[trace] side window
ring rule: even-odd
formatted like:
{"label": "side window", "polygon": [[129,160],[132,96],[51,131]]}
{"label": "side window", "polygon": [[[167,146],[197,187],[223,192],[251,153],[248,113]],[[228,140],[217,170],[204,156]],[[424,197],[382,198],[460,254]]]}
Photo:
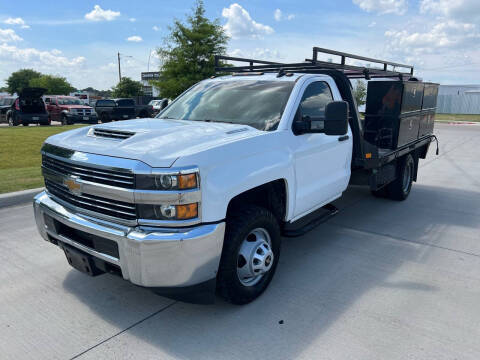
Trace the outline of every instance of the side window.
{"label": "side window", "polygon": [[303,95],[299,106],[302,113],[302,117],[308,116],[312,122],[312,129],[323,130],[325,115],[325,107],[330,102],[334,100],[329,86],[326,82],[316,82],[309,84]]}

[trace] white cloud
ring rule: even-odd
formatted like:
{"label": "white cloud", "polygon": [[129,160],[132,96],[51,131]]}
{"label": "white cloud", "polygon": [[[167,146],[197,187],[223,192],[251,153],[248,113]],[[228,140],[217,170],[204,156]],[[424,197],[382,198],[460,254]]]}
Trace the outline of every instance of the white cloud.
{"label": "white cloud", "polygon": [[282,11],[280,9],[276,9],[274,12],[274,17],[276,21],[281,21],[282,17]]}
{"label": "white cloud", "polygon": [[19,48],[13,45],[9,45],[4,43],[5,44],[0,44],[0,61],[4,64],[10,62],[15,63],[18,67],[22,66],[26,66],[34,68],[51,70],[52,69],[58,70],[58,67],[65,68],[76,68],[79,66],[83,65],[86,59],[82,56],[76,57],[70,59],[64,56],[60,56],[61,52],[55,49],[51,51],[44,51],[33,48]]}
{"label": "white cloud", "polygon": [[155,31],[159,31],[161,29],[157,26],[155,25],[151,28]]}
{"label": "white cloud", "polygon": [[449,18],[465,22],[475,22],[480,21],[480,0],[422,0],[420,4],[420,12],[424,14],[427,13],[442,15]]}
{"label": "white cloud", "polygon": [[368,26],[369,28],[374,27],[376,26],[376,22],[375,21],[371,22]]}
{"label": "white cloud", "polygon": [[384,34],[389,40],[389,49],[396,53],[400,53],[416,55],[437,53],[441,53],[445,55],[445,50],[462,49],[467,49],[473,47],[477,47],[480,40],[480,33],[476,25],[456,22],[452,20],[446,21],[435,24],[430,31],[424,32],[410,32],[406,30],[397,31],[393,30],[388,31]]}
{"label": "white cloud", "polygon": [[252,58],[262,60],[278,61],[283,59],[278,50],[273,50],[269,48],[257,48],[250,50],[242,50],[237,48],[229,52],[231,56],[236,57]]}
{"label": "white cloud", "polygon": [[368,12],[375,12],[381,14],[389,14],[389,13],[401,15],[405,14],[408,8],[407,0],[353,0],[354,4],[359,6],[362,9]]}
{"label": "white cloud", "polygon": [[30,26],[26,24],[24,20],[22,18],[18,17],[16,18],[8,18],[2,22],[6,23],[4,24],[13,25],[17,25],[24,29],[26,29],[30,28]]}
{"label": "white cloud", "polygon": [[100,5],[95,5],[93,10],[85,15],[85,19],[86,19],[90,21],[111,21],[120,16],[120,12],[109,10],[105,10],[100,7]]}
{"label": "white cloud", "polygon": [[293,20],[295,17],[295,15],[293,14],[284,15],[282,11],[280,9],[276,9],[274,12],[274,18],[276,21],[289,20]]}
{"label": "white cloud", "polygon": [[222,14],[227,20],[226,24],[224,26],[226,33],[234,39],[246,37],[251,38],[259,38],[274,33],[274,29],[270,26],[259,23],[253,20],[248,12],[243,7],[236,3],[230,5],[230,7],[223,9]]}
{"label": "white cloud", "polygon": [[135,18],[129,18],[129,21],[132,22],[136,22],[137,19]]}
{"label": "white cloud", "polygon": [[143,41],[142,37],[135,35],[136,36],[131,36],[126,39],[127,41],[132,42],[141,42]]}
{"label": "white cloud", "polygon": [[13,29],[0,29],[0,42],[6,43],[11,42],[15,42],[24,40],[18,35],[17,35]]}

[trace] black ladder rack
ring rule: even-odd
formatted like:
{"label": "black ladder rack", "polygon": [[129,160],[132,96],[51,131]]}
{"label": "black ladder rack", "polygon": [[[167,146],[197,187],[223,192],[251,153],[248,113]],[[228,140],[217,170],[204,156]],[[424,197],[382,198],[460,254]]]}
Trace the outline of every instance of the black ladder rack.
{"label": "black ladder rack", "polygon": [[[280,63],[253,59],[224,56],[215,56],[215,68],[217,72],[245,73],[248,72],[275,72],[281,74],[289,72],[302,73],[320,73],[326,69],[334,69],[342,71],[349,78],[391,78],[408,79],[413,77],[414,68],[413,66],[382,60],[375,59],[347,53],[317,47],[313,47],[312,59],[305,59],[305,62],[297,63]],[[347,65],[347,59],[364,61],[381,65],[381,68],[365,66]],[[319,54],[325,54],[339,56],[341,59],[339,63],[335,62],[317,60]],[[235,66],[221,66],[221,61],[233,61],[247,63],[249,65]],[[396,71],[396,68],[402,68],[408,71]]]}

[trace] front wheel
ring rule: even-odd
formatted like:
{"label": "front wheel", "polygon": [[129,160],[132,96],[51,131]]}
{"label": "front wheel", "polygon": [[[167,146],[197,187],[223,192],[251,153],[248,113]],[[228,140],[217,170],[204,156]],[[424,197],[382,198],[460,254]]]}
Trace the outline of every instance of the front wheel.
{"label": "front wheel", "polygon": [[391,183],[387,187],[388,195],[390,199],[401,201],[405,200],[409,195],[412,186],[415,170],[415,162],[411,154],[408,154],[401,159],[398,165],[399,169],[397,178]]}
{"label": "front wheel", "polygon": [[281,242],[280,229],[277,219],[271,212],[264,208],[252,205],[233,212],[227,219],[227,225],[219,271],[217,278],[217,288],[221,296],[231,303],[238,304],[245,304],[251,302],[263,293],[272,279],[279,259]]}

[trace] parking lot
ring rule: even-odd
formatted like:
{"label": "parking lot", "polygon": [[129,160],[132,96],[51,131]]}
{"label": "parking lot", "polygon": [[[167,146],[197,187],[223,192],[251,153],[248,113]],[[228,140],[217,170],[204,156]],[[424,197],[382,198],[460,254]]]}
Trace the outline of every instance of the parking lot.
{"label": "parking lot", "polygon": [[421,162],[418,179],[407,201],[397,202],[373,197],[366,188],[351,187],[336,204],[341,211],[337,216],[301,238],[284,238],[278,271],[266,293],[253,303],[241,307],[228,304],[218,299],[215,305],[192,305],[163,298],[111,275],[91,278],[70,268],[61,250],[42,240],[36,230],[30,204],[0,210],[0,353],[2,359],[93,359],[114,358],[201,359],[421,359],[480,359],[480,161],[480,126],[435,124],[440,143],[440,156],[435,157],[433,144],[427,159]]}

